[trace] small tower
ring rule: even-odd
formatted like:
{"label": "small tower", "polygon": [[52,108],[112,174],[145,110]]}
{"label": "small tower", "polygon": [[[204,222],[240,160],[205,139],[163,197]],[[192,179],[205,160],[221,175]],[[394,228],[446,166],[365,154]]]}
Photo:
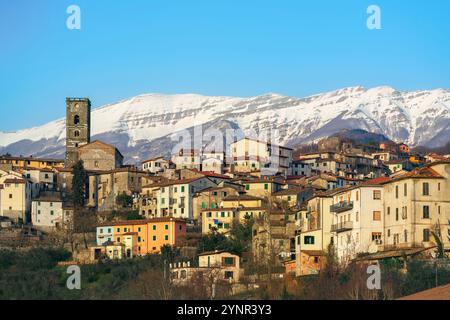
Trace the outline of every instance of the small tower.
{"label": "small tower", "polygon": [[65,167],[72,167],[78,160],[78,148],[83,145],[90,143],[90,114],[91,104],[89,98],[66,98],[66,148]]}

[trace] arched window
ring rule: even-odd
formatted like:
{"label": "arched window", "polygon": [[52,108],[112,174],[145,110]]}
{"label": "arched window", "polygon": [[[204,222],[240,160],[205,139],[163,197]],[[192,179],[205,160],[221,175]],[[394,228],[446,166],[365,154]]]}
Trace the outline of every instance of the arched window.
{"label": "arched window", "polygon": [[80,123],[80,119],[79,115],[75,115],[74,118],[74,124],[76,125]]}
{"label": "arched window", "polygon": [[77,130],[75,130],[74,133],[74,137],[79,137],[80,136],[80,132]]}

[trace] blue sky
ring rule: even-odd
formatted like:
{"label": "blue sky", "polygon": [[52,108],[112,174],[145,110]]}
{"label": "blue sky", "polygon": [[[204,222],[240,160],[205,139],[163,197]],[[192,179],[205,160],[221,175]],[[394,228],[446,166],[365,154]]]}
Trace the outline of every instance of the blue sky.
{"label": "blue sky", "polygon": [[[352,0],[318,0],[312,1],[284,0],[62,0],[0,0],[0,131],[10,131],[42,124],[65,115],[65,96],[90,96],[94,107],[144,93],[195,93],[211,95],[251,96],[272,92],[299,97],[349,86],[361,85],[367,87],[389,85],[401,90],[450,88],[450,1]],[[367,7],[376,3],[381,9],[382,30],[370,30],[366,27]],[[76,3],[81,9],[81,30],[66,29],[67,7]]]}

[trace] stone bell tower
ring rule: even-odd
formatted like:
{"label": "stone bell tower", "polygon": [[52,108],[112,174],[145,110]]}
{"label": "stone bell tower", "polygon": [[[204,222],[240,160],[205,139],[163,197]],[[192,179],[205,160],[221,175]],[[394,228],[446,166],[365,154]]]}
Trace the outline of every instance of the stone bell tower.
{"label": "stone bell tower", "polygon": [[72,167],[78,160],[78,148],[83,145],[90,143],[90,119],[91,103],[88,98],[66,98],[66,146],[65,167]]}

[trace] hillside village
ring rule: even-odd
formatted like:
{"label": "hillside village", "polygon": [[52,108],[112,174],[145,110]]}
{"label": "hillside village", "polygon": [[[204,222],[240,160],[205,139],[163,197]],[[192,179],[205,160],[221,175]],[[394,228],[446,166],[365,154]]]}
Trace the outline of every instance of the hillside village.
{"label": "hillside village", "polygon": [[[175,151],[169,159],[161,156],[143,160],[140,167],[124,164],[126,159],[116,147],[99,140],[91,141],[90,99],[66,98],[66,159],[48,159],[14,155],[0,155],[0,248],[27,248],[60,244],[72,253],[72,264],[94,264],[99,261],[137,259],[142,256],[161,254],[165,249],[178,253],[177,259],[167,262],[167,271],[175,285],[183,285],[205,276],[232,284],[234,293],[244,290],[243,283],[257,285],[256,276],[267,277],[294,278],[320,274],[327,262],[330,248],[334,250],[339,264],[372,264],[390,258],[406,259],[419,256],[424,260],[448,257],[450,250],[450,155],[413,153],[406,144],[389,141],[368,145],[333,137],[320,141],[316,151],[306,153],[251,137],[236,139],[224,150],[184,148]],[[238,227],[249,233],[248,242],[238,251],[221,246],[204,248],[205,239],[224,239],[234,237]]]}

